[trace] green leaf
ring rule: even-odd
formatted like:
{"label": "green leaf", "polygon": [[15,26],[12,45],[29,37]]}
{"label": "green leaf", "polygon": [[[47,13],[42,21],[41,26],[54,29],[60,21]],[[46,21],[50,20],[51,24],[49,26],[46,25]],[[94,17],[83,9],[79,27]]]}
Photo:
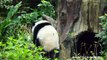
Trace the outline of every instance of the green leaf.
{"label": "green leaf", "polygon": [[21,5],[22,2],[20,2],[14,6],[11,6],[9,13],[7,15],[6,20],[11,19],[15,14],[18,10]]}
{"label": "green leaf", "polygon": [[59,51],[58,50],[54,50],[55,53],[59,53]]}

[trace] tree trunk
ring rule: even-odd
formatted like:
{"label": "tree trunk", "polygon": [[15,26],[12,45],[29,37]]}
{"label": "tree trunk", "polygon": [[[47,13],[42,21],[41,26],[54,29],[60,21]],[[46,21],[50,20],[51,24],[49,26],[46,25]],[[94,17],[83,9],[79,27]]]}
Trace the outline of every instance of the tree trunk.
{"label": "tree trunk", "polygon": [[99,32],[99,27],[100,29],[99,25],[99,21],[98,18],[100,15],[101,14],[100,9],[100,1],[98,0],[83,0],[82,3],[82,7],[81,8],[79,20],[75,23],[75,25],[73,29],[74,34],[77,35],[81,32],[84,31],[88,30],[92,30],[94,32]]}
{"label": "tree trunk", "polygon": [[58,0],[58,4],[57,15],[58,13],[57,22],[57,29],[59,33],[60,39],[61,50],[60,54],[60,58],[65,59],[72,57],[70,56],[71,54],[71,48],[72,48],[71,44],[71,40],[66,39],[70,30],[71,31],[73,32],[73,36],[76,37],[80,33],[84,31],[88,31],[90,30],[96,33],[100,31],[100,29],[98,17],[101,15],[102,15],[103,11],[103,9],[105,6],[107,2],[107,0]]}
{"label": "tree trunk", "polygon": [[61,47],[60,58],[65,59],[70,58],[71,48],[70,44],[71,46],[71,43],[67,43],[66,45],[67,40],[66,39],[67,35],[70,30],[70,29],[76,21],[77,20],[78,20],[80,8],[81,6],[81,0],[59,0],[58,3],[59,4],[58,7],[57,12],[58,14],[57,23],[58,21],[57,25],[57,29],[59,33],[60,37],[60,43]]}

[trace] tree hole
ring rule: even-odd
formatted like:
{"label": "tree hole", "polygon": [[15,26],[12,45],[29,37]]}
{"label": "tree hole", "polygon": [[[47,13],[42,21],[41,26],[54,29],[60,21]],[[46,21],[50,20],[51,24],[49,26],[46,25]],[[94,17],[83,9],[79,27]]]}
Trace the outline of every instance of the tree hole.
{"label": "tree hole", "polygon": [[77,49],[77,54],[83,56],[100,56],[101,54],[101,45],[102,47],[101,42],[98,41],[101,40],[97,37],[95,37],[95,35],[96,33],[88,31],[83,31],[85,32],[81,32],[77,37],[76,47]]}

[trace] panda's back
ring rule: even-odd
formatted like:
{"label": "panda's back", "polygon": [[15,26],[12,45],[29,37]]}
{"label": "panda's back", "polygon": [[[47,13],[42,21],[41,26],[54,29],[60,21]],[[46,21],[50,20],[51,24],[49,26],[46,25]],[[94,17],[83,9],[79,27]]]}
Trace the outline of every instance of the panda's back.
{"label": "panda's back", "polygon": [[[50,51],[54,49],[59,49],[59,39],[58,34],[56,30],[53,26],[49,25],[47,25],[43,27],[39,30],[37,37],[40,41],[40,42],[45,50],[48,51]],[[44,37],[44,35],[45,35],[45,36]]]}

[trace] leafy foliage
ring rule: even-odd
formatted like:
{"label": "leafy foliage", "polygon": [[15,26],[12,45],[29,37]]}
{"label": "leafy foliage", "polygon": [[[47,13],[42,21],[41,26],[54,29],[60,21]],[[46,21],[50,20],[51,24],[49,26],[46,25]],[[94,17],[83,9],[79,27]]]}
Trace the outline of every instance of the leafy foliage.
{"label": "leafy foliage", "polygon": [[3,8],[9,9],[11,6],[13,0],[0,0],[0,7]]}
{"label": "leafy foliage", "polygon": [[[44,54],[44,52],[42,52],[42,48],[41,47],[36,47],[33,43],[32,41],[32,34],[31,34],[31,24],[32,24],[32,22],[35,22],[39,20],[42,20],[42,15],[47,13],[47,15],[52,16],[53,17],[55,15],[54,12],[50,12],[50,11],[54,11],[51,4],[48,2],[44,0],[46,3],[43,2],[41,3],[41,6],[39,6],[40,8],[39,9],[34,9],[34,11],[33,12],[28,13],[26,11],[24,13],[22,13],[24,11],[20,10],[20,8],[23,8],[21,7],[22,6],[22,2],[20,2],[14,6],[10,4],[10,6],[8,10],[10,11],[8,12],[7,17],[4,18],[3,20],[0,20],[0,51],[1,53],[0,53],[0,60],[3,60],[4,59],[4,60],[25,60],[26,59],[26,60],[49,60],[48,59],[42,56],[42,54]],[[42,9],[44,8],[44,9],[47,9],[47,11],[44,10],[43,12]],[[47,6],[49,6],[48,9],[47,9]],[[48,11],[48,9],[50,9],[50,11]],[[45,4],[46,6],[42,5]],[[6,1],[9,1],[9,0],[6,0]],[[41,7],[43,7],[41,8]],[[4,1],[4,0],[3,0]],[[10,1],[11,2],[11,1]],[[1,4],[2,5],[2,4]],[[51,7],[50,6],[51,6]],[[52,15],[51,15],[52,14]],[[56,52],[57,52],[57,51]]]}
{"label": "leafy foliage", "polygon": [[95,36],[102,38],[101,39],[101,41],[103,46],[102,49],[103,47],[103,52],[102,52],[105,57],[107,58],[107,14],[103,15],[105,16],[101,16],[99,17],[101,22],[100,24],[102,28],[102,30],[103,31],[99,32],[100,33]]}
{"label": "leafy foliage", "polygon": [[50,2],[44,0],[40,1],[43,3],[38,4],[39,9],[37,10],[41,10],[39,11],[43,14],[46,14],[47,15],[55,18],[56,17],[55,14],[54,6],[51,5]]}
{"label": "leafy foliage", "polygon": [[15,6],[11,6],[9,13],[7,15],[7,19],[6,17],[7,20],[12,18],[16,12],[17,12],[19,7],[21,6],[21,2],[20,2]]}
{"label": "leafy foliage", "polygon": [[38,52],[42,50],[42,49],[40,46],[39,48],[35,47],[35,46],[32,42],[31,44],[31,40],[30,37],[31,39],[30,35],[24,32],[25,33],[21,32],[20,31],[19,37],[18,35],[17,40],[16,38],[11,36],[12,37],[8,37],[8,41],[4,44],[5,43],[0,42],[0,46],[4,47],[4,48],[0,50],[1,54],[0,55],[0,59],[4,59],[5,60],[5,59],[14,60],[26,60],[24,59],[28,60],[32,60],[35,59],[36,60],[40,60],[45,59],[43,60],[47,59],[42,57],[44,56],[40,55],[44,52]]}

